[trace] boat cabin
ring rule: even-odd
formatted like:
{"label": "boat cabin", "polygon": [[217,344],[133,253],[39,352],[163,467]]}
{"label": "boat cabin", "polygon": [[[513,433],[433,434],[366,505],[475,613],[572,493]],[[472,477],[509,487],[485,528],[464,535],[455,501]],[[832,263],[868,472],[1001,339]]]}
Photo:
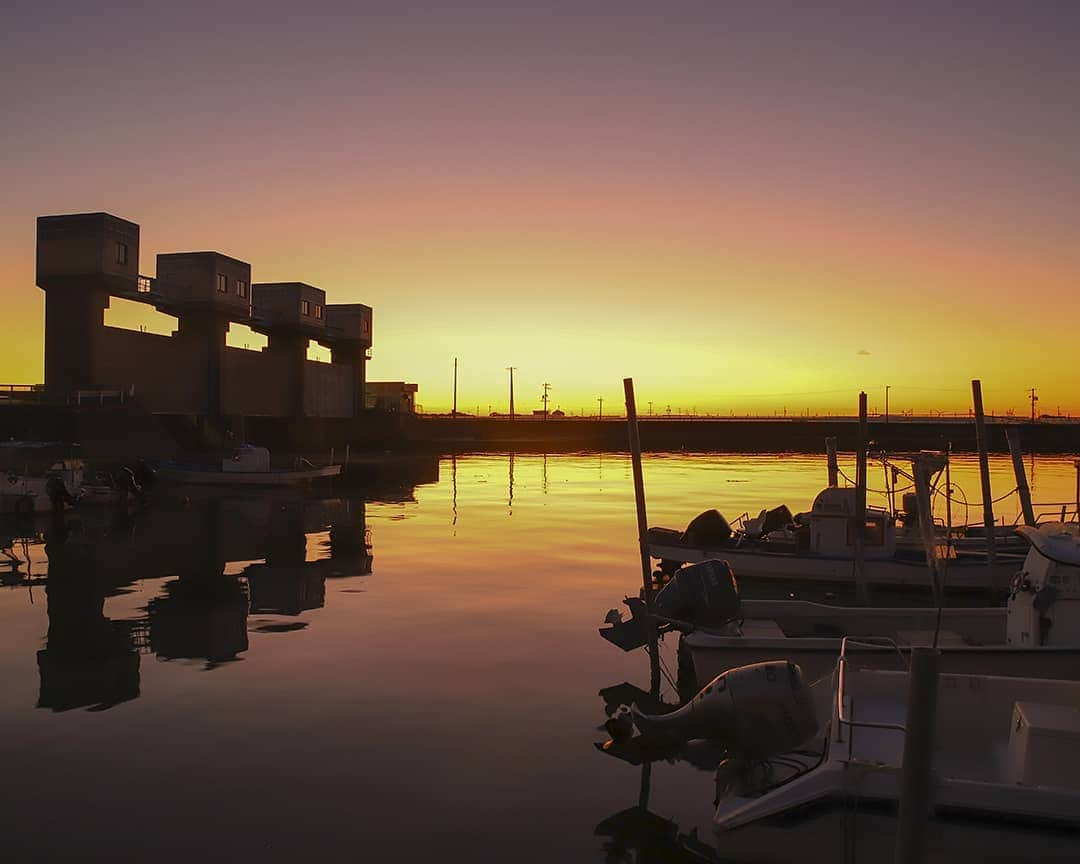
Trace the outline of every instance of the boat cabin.
{"label": "boat cabin", "polygon": [[244,445],[237,448],[228,456],[222,459],[222,471],[227,473],[236,472],[241,473],[260,472],[264,473],[271,471],[270,458],[270,453],[267,448]]}
{"label": "boat cabin", "polygon": [[[814,554],[829,557],[854,557],[856,534],[852,519],[855,513],[855,500],[856,492],[855,488],[828,487],[818,494],[809,513],[798,516],[798,521],[808,521],[810,526],[810,549]],[[864,554],[866,559],[891,559],[896,553],[895,523],[891,514],[884,509],[867,507],[864,534]]]}

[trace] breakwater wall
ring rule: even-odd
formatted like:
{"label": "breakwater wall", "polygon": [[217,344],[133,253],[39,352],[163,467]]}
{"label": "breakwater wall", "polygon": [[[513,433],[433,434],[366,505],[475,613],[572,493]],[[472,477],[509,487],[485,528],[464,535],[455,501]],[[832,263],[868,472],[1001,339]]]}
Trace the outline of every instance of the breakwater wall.
{"label": "breakwater wall", "polygon": [[[536,451],[558,452],[626,450],[628,443],[625,419],[563,418],[416,417],[401,429],[411,445],[447,452]],[[762,452],[823,452],[826,437],[836,437],[840,451],[854,451],[856,444],[857,422],[854,418],[812,419],[738,419],[704,418],[690,419],[642,418],[639,423],[642,448],[649,451]],[[975,421],[968,419],[907,419],[869,421],[870,446],[895,452],[952,447],[953,452],[976,452]],[[1010,425],[1018,429],[1024,451],[1045,454],[1080,454],[1080,422],[1057,421],[1023,422],[987,419],[990,452],[1008,453],[1005,431]]]}

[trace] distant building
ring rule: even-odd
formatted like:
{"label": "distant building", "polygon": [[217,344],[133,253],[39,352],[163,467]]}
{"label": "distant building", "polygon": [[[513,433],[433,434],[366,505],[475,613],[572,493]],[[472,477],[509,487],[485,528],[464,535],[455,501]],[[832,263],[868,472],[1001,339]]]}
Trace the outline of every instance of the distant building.
{"label": "distant building", "polygon": [[398,382],[368,382],[366,389],[366,404],[367,408],[389,413],[408,414],[414,414],[416,409],[416,394],[418,390],[418,385],[414,383]]}
{"label": "distant building", "polygon": [[[238,417],[337,420],[359,417],[366,404],[365,377],[372,341],[372,308],[362,304],[327,304],[325,291],[302,282],[252,283],[252,267],[247,262],[213,251],[182,252],[157,255],[157,277],[139,275],[139,225],[104,212],[38,217],[36,283],[45,293],[45,389],[66,394],[78,390],[111,388],[134,394],[147,409],[158,414],[191,415],[217,419]],[[113,296],[142,303],[179,319],[178,328],[170,337],[105,326],[104,312]],[[243,324],[269,337],[267,347],[258,352],[226,346],[225,337],[231,323]],[[330,348],[332,363],[320,363],[306,359],[309,340]]]}

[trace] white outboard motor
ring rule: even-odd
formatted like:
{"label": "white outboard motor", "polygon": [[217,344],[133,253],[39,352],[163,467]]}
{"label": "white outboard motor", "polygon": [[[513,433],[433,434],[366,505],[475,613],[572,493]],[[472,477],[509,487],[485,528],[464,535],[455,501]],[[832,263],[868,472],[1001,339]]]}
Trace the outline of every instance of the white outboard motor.
{"label": "white outboard motor", "polygon": [[1070,531],[1065,525],[1056,523],[1037,527],[1022,526],[1016,530],[1032,543],[1022,568],[1012,580],[1007,617],[1007,644],[1023,647],[1074,644],[1080,640],[1080,539],[1075,532],[1075,524]]}
{"label": "white outboard motor", "polygon": [[730,670],[716,677],[683,707],[671,713],[659,715],[644,714],[634,706],[631,711],[634,722],[641,734],[676,741],[699,739],[718,740],[729,750],[750,759],[764,759],[794,749],[817,733],[819,726],[810,688],[804,683],[799,665],[781,660],[757,663]]}

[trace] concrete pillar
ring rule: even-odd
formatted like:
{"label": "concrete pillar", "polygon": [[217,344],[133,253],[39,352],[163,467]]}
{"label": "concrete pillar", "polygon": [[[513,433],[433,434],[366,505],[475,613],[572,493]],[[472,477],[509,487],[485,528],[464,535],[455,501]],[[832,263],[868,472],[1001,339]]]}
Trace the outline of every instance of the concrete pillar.
{"label": "concrete pillar", "polygon": [[204,370],[202,403],[207,417],[217,422],[224,417],[223,388],[225,340],[230,321],[227,316],[216,310],[192,310],[184,312],[180,317],[177,338],[188,340],[192,351],[198,352]]}
{"label": "concrete pillar", "polygon": [[331,355],[332,363],[352,366],[353,372],[353,419],[361,416],[365,407],[366,368],[366,347],[357,343],[349,342],[333,344],[331,348]]}
{"label": "concrete pillar", "polygon": [[95,360],[97,349],[104,326],[104,311],[108,305],[108,295],[106,291],[90,286],[71,285],[64,287],[51,287],[45,291],[45,384],[51,391],[66,392],[77,389],[91,389],[99,383],[95,378]]}

